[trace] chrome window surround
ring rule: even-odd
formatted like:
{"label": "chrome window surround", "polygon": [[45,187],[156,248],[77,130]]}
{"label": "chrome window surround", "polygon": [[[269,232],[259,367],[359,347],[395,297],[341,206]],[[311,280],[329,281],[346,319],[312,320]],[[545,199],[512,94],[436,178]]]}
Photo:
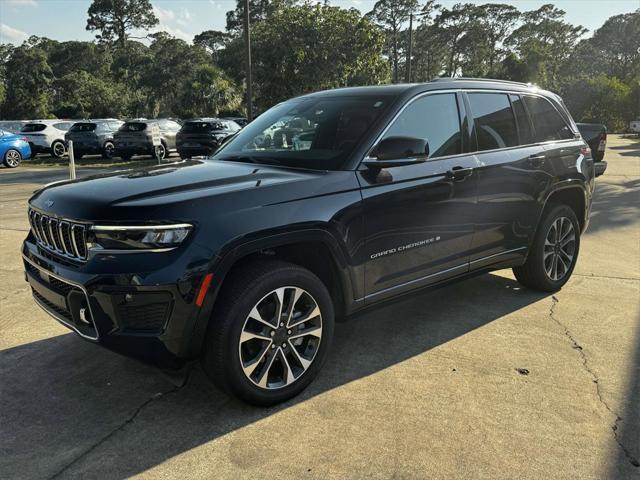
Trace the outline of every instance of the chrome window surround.
{"label": "chrome window surround", "polygon": [[[375,160],[370,154],[387,132],[392,125],[408,106],[419,99],[429,95],[459,93],[489,93],[521,95],[527,95],[539,97],[548,102],[561,117],[563,121],[567,124],[563,114],[558,109],[546,96],[536,92],[532,92],[505,89],[459,88],[453,89],[434,90],[420,93],[409,99],[387,124],[384,129],[369,148],[356,169],[360,168],[365,160]],[[579,139],[580,135],[571,125],[567,125],[575,137],[571,139],[555,140],[547,141],[489,150],[479,150],[452,155],[428,158],[427,162],[435,161],[463,156],[510,150],[540,145],[544,145],[556,143],[566,143],[575,141]],[[471,111],[466,114],[470,115]]]}
{"label": "chrome window surround", "polygon": [[22,256],[24,261],[40,271],[42,271],[47,275],[72,286],[80,290],[84,293],[91,317],[91,321],[95,332],[95,336],[86,335],[78,330],[76,326],[68,322],[68,320],[57,315],[40,302],[37,297],[33,297],[37,304],[48,314],[53,318],[82,337],[88,340],[97,341],[99,337],[98,330],[95,323],[95,318],[91,306],[90,298],[85,287],[80,284],[71,281],[47,270],[40,266],[23,254]]}

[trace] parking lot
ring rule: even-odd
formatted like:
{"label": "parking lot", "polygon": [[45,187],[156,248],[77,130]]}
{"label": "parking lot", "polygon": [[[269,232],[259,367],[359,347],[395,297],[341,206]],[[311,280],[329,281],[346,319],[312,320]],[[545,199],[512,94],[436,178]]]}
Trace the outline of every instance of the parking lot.
{"label": "parking lot", "polygon": [[[0,272],[3,288],[0,297],[0,478],[122,478],[131,476],[177,478],[560,478],[640,478],[640,141],[609,134],[607,155],[608,170],[597,182],[591,224],[582,241],[580,257],[571,281],[558,294],[546,295],[521,288],[507,269],[469,280],[444,289],[418,294],[337,325],[335,345],[319,378],[300,396],[275,408],[254,408],[233,400],[211,386],[197,365],[185,377],[173,376],[84,342],[35,306],[22,273],[19,244],[27,232],[26,201],[36,187],[65,177],[64,168],[0,168]],[[105,170],[84,168],[77,175],[81,176]]]}

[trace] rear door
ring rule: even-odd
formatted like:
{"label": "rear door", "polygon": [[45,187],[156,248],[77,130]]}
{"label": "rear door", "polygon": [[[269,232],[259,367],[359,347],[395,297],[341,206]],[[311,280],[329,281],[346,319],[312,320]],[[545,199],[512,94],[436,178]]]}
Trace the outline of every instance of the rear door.
{"label": "rear door", "polygon": [[467,93],[468,104],[472,115],[477,146],[477,157],[480,163],[478,171],[478,206],[471,258],[471,269],[478,268],[523,257],[535,230],[539,212],[538,195],[552,180],[546,170],[546,153],[542,145],[536,144],[529,119],[520,96],[501,92],[475,91]]}
{"label": "rear door", "polygon": [[377,171],[362,167],[358,172],[363,198],[366,260],[365,265],[365,301],[369,303],[415,288],[467,272],[474,227],[477,177],[474,170],[477,165],[474,155],[465,153],[465,115],[461,97],[454,93],[433,93],[420,96],[410,101],[391,124],[379,140],[394,136],[405,136],[428,139],[431,154],[425,163],[402,166]]}
{"label": "rear door", "polygon": [[548,174],[562,180],[564,175],[574,178],[576,173],[584,173],[579,170],[593,170],[593,158],[585,159],[582,154],[583,141],[579,134],[574,133],[563,117],[552,103],[544,97],[525,95],[523,99],[532,120],[537,141],[542,143],[545,151],[546,161],[546,170]]}

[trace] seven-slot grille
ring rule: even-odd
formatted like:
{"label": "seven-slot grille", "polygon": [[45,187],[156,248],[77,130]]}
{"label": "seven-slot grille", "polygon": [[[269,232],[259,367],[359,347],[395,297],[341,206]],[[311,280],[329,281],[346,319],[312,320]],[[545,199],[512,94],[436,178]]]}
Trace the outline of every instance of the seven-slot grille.
{"label": "seven-slot grille", "polygon": [[87,259],[86,232],[86,226],[82,224],[76,223],[70,221],[49,216],[31,209],[29,209],[29,220],[32,231],[39,244],[52,251],[74,259],[83,260]]}

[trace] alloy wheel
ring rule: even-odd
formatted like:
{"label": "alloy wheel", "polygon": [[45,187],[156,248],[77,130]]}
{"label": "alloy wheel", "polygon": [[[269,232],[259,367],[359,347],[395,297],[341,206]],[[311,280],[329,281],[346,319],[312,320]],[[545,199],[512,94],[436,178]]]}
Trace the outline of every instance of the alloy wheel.
{"label": "alloy wheel", "polygon": [[58,158],[62,158],[66,153],[66,149],[64,144],[61,142],[55,142],[53,146],[53,152],[54,156]]}
{"label": "alloy wheel", "polygon": [[106,158],[112,158],[114,154],[115,148],[114,144],[111,142],[106,142],[104,145],[104,153]]}
{"label": "alloy wheel", "polygon": [[564,278],[570,270],[575,258],[576,240],[575,230],[573,224],[569,218],[565,217],[558,217],[552,224],[545,238],[543,257],[544,267],[547,276],[553,281],[558,281]]}
{"label": "alloy wheel", "polygon": [[5,160],[7,165],[12,168],[16,167],[20,164],[21,160],[21,156],[19,152],[15,150],[11,149],[12,150],[8,150],[5,156]]}
{"label": "alloy wheel", "polygon": [[289,386],[300,378],[312,364],[318,351],[322,335],[322,315],[317,302],[306,290],[292,286],[285,286],[272,291],[266,295],[254,306],[244,322],[239,341],[239,358],[241,367],[246,377],[255,385],[264,389],[271,390]]}

